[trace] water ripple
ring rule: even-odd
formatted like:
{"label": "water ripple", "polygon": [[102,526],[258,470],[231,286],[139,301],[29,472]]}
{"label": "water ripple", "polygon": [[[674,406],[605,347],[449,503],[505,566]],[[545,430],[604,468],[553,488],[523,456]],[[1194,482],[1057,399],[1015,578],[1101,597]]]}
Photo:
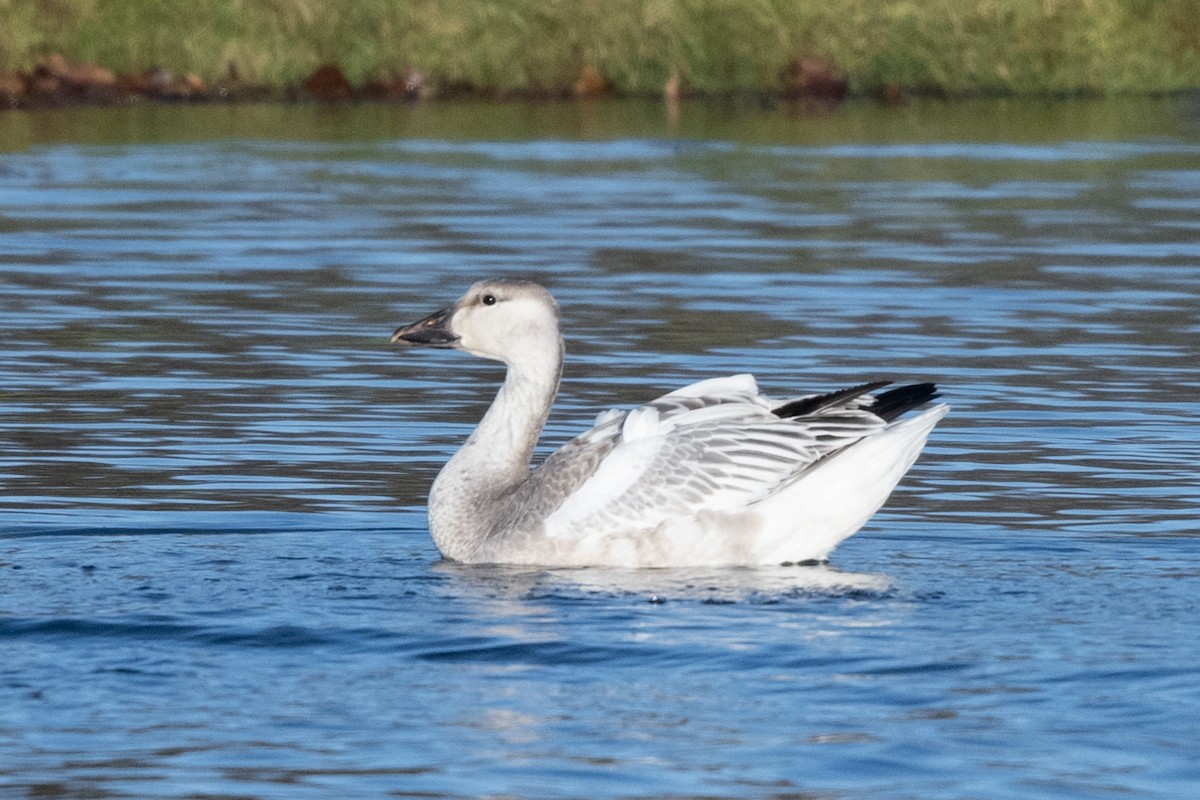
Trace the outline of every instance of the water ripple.
{"label": "water ripple", "polygon": [[[471,107],[324,109],[122,109],[120,119],[177,127],[148,144],[100,109],[54,113],[82,144],[42,143],[5,154],[0,194],[0,568],[0,794],[21,797],[739,797],[1186,796],[1195,782],[1198,588],[1195,406],[1200,252],[1195,240],[1200,143],[1165,103],[1119,105],[854,107],[825,116],[685,107],[677,131],[665,131],[657,107],[511,106]],[[598,409],[631,404],[705,376],[750,371],[779,396],[881,377],[938,380],[954,409],[886,508],[825,565],[751,570],[642,571],[469,568],[438,561],[424,524],[425,493],[437,470],[483,412],[499,369],[454,353],[396,354],[386,342],[392,328],[441,306],[480,275],[530,275],[552,284],[567,324],[569,363],[543,452],[587,426]],[[11,134],[34,117],[8,114],[0,123]]]}

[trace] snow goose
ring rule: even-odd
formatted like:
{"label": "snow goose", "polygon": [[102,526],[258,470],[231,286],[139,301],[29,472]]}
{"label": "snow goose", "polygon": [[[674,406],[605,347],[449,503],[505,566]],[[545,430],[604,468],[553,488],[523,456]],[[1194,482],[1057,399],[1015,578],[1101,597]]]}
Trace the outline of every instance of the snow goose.
{"label": "snow goose", "polygon": [[875,513],[917,457],[933,427],[949,409],[942,403],[901,421],[899,416],[937,397],[934,384],[921,383],[879,392],[887,382],[868,383],[847,389],[776,402],[761,395],[752,375],[705,379],[628,411],[604,411],[591,428],[565,444],[531,472],[530,460],[559,386],[564,352],[557,306],[549,291],[536,283],[513,280],[488,280],[476,283],[455,304],[394,332],[393,343],[458,349],[507,364],[506,378],[483,420],[435,479],[428,500],[429,531],[443,557],[462,562],[570,566],[598,565],[648,567],[774,564],[822,560]]}

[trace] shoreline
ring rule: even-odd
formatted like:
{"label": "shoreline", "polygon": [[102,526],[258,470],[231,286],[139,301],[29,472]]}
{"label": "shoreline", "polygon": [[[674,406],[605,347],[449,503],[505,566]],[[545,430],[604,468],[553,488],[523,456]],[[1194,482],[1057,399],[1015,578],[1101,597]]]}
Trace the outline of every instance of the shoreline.
{"label": "shoreline", "polygon": [[980,90],[951,92],[939,86],[908,86],[892,84],[857,91],[835,64],[823,59],[792,65],[776,87],[755,89],[701,90],[688,87],[671,77],[660,91],[621,91],[587,66],[571,86],[505,89],[430,81],[418,72],[406,71],[353,84],[335,63],[322,64],[298,84],[276,85],[244,82],[233,68],[225,78],[211,84],[190,71],[177,75],[162,67],[151,67],[134,74],[117,73],[92,62],[74,62],[57,53],[39,61],[30,72],[0,72],[0,114],[7,110],[35,111],[79,107],[137,107],[145,105],[238,105],[262,103],[305,105],[411,104],[465,101],[507,103],[561,103],[582,100],[643,100],[674,104],[682,101],[739,102],[769,107],[784,103],[808,104],[828,110],[848,101],[873,101],[884,107],[901,107],[919,99],[952,102],[1012,99],[1036,101],[1096,100],[1114,97],[1185,98],[1200,94],[1200,87],[1116,92],[1089,90],[1025,91]]}
{"label": "shoreline", "polygon": [[1200,22],[1193,0],[994,0],[971,4],[956,0],[854,1],[823,5],[782,0],[715,0],[546,4],[540,0],[502,0],[484,5],[453,0],[369,0],[339,5],[300,0],[195,0],[185,11],[176,4],[142,0],[82,0],[70,3],[10,0],[0,32],[0,109],[137,103],[290,102],[411,102],[456,99],[555,101],[571,98],[654,97],[667,100],[736,98],[833,102],[862,97],[897,106],[913,98],[1084,97],[1179,94],[1200,89]]}

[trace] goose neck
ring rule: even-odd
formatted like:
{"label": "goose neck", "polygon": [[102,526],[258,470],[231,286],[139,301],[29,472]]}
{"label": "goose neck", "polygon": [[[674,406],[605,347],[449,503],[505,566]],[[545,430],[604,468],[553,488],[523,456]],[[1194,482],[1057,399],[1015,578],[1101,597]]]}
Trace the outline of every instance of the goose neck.
{"label": "goose neck", "polygon": [[505,380],[494,401],[468,443],[489,456],[488,461],[514,463],[522,469],[528,467],[535,446],[557,392],[561,371],[561,359],[552,369],[531,369],[524,365],[509,364]]}

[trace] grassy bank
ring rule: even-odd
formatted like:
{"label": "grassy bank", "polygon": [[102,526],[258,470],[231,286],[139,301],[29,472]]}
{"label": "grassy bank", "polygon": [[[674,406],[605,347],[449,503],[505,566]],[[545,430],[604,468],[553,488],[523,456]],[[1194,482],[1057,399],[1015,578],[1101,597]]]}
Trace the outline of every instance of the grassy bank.
{"label": "grassy bank", "polygon": [[857,93],[896,85],[959,94],[990,93],[1161,92],[1200,87],[1200,12],[1197,0],[935,0],[818,2],[814,0],[402,0],[189,0],[0,0],[0,70],[29,71],[39,58],[54,52],[130,74],[155,64],[177,72],[192,71],[211,83],[225,78],[232,63],[243,80],[280,86],[296,85],[320,63],[336,62],[356,85],[381,72],[418,69],[432,86],[498,91],[553,91],[572,86],[586,63],[622,92],[659,92],[673,72],[697,90],[711,92],[779,90],[781,70],[800,56],[820,56],[835,63]]}

